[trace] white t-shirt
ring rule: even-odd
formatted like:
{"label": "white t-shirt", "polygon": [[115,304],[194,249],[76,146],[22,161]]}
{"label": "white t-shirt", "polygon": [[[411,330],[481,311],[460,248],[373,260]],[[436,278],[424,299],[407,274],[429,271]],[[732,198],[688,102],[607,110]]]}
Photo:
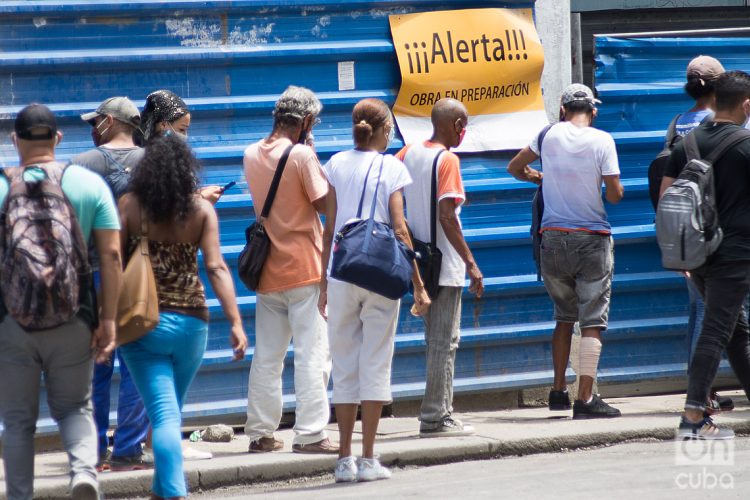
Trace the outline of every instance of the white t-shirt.
{"label": "white t-shirt", "polygon": [[[361,219],[369,219],[372,202],[382,163],[382,174],[378,191],[374,217],[376,221],[390,224],[389,202],[390,196],[413,182],[404,164],[392,155],[381,155],[375,152],[369,151],[348,150],[335,154],[323,167],[324,173],[329,182],[336,192],[337,208],[335,234],[348,222],[357,218],[357,213],[366,177],[367,183],[362,208]],[[367,173],[372,164],[372,169]]]}
{"label": "white t-shirt", "polygon": [[[602,175],[620,175],[620,170],[614,140],[608,133],[591,127],[579,127],[570,122],[562,122],[552,126],[548,131],[543,141],[542,149],[544,212],[542,220],[542,229],[565,229],[607,232],[611,230],[604,207],[602,196]],[[529,146],[536,155],[540,154],[536,135]]]}
{"label": "white t-shirt", "polygon": [[[436,174],[437,191],[436,202],[449,198],[455,200],[456,206],[455,210],[460,224],[461,207],[466,198],[461,176],[459,158],[453,153],[445,150],[444,146],[428,142],[409,145],[397,155],[402,158],[414,182],[404,189],[408,223],[416,239],[426,242],[430,242],[431,187],[432,166],[437,154],[441,154]],[[439,280],[439,286],[463,287],[465,283],[466,266],[458,253],[447,238],[439,220],[439,209],[436,204],[436,243],[443,255]]]}

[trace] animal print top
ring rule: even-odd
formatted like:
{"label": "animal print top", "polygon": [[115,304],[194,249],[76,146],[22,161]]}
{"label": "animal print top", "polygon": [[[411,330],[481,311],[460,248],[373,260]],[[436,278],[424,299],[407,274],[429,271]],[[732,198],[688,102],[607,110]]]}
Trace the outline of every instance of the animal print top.
{"label": "animal print top", "polygon": [[[190,243],[179,243],[149,240],[149,252],[158,292],[160,312],[171,311],[196,317],[208,321],[209,317],[204,287],[199,278],[197,260],[198,245]],[[130,236],[127,254],[128,258],[138,248],[139,236]]]}

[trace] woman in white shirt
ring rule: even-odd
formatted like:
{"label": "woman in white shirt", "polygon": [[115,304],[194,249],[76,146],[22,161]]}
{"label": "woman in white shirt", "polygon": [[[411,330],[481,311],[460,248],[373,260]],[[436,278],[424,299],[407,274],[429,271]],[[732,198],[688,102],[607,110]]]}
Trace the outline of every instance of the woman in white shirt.
{"label": "woman in white shirt", "polygon": [[[367,481],[390,478],[390,471],[381,465],[374,453],[374,442],[383,404],[391,400],[390,377],[400,300],[392,300],[352,284],[324,277],[321,282],[319,309],[325,318],[327,303],[329,339],[333,364],[333,397],[340,436],[340,452],[335,471],[336,482]],[[335,154],[323,168],[330,185],[327,200],[323,255],[323,266],[329,266],[333,237],[345,223],[356,217],[363,191],[363,207],[370,207],[382,167],[374,217],[378,221],[390,224],[399,240],[412,247],[404,216],[402,188],[412,182],[404,164],[391,155],[382,155],[393,136],[394,126],[390,110],[384,102],[377,99],[364,99],[355,106],[352,116],[355,149]],[[415,266],[413,277],[415,306],[412,313],[420,315],[427,311],[430,301]],[[358,462],[352,454],[351,445],[357,410],[360,403],[363,434],[362,457]]]}

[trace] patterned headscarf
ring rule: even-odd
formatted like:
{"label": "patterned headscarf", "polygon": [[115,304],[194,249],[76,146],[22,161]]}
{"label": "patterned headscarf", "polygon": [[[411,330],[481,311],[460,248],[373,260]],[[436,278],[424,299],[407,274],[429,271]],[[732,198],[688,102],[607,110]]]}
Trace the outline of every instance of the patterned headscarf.
{"label": "patterned headscarf", "polygon": [[141,114],[141,125],[144,138],[147,142],[155,133],[155,128],[157,124],[164,121],[173,122],[188,114],[189,110],[186,104],[179,96],[168,90],[157,90],[147,96],[145,105]]}

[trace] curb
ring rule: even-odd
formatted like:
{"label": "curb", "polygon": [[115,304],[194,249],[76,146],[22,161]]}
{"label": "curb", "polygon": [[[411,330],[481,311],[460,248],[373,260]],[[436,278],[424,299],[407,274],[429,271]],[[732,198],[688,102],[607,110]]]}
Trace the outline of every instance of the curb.
{"label": "curb", "polygon": [[[384,464],[392,466],[428,466],[466,461],[559,452],[638,441],[666,441],[674,439],[676,429],[670,426],[619,432],[606,432],[504,441],[479,435],[456,438],[422,440],[413,437],[415,447],[406,451],[384,451],[380,458]],[[335,466],[336,456],[306,455],[295,455],[291,462],[288,453],[270,456],[270,463],[227,465],[223,463],[202,462],[199,468],[186,471],[188,490],[192,492],[215,489],[220,487],[277,481],[303,477],[330,474]],[[135,471],[100,476],[100,483],[103,495],[108,498],[142,497],[150,495],[152,471]],[[70,498],[66,479],[49,479],[35,485],[35,498],[46,499]],[[733,429],[738,436],[750,435],[750,421],[727,423],[724,427]]]}

